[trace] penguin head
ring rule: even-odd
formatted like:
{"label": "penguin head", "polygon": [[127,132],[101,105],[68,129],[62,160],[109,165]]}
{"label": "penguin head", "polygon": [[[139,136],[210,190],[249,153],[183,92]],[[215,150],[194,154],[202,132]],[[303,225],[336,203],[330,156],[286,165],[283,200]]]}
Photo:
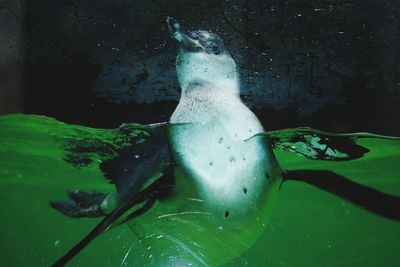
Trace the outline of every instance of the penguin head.
{"label": "penguin head", "polygon": [[193,83],[199,84],[203,83],[213,87],[220,88],[237,93],[238,87],[238,74],[235,62],[226,48],[222,39],[217,34],[202,30],[198,30],[189,32],[182,30],[180,25],[175,19],[168,17],[167,22],[171,37],[179,42],[180,46],[176,62],[178,80],[183,90],[188,87]]}

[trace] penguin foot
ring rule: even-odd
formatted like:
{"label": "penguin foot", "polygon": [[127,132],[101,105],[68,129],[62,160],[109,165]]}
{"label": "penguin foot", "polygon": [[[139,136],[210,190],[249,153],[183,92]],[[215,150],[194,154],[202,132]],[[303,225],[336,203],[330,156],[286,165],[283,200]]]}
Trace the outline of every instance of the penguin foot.
{"label": "penguin foot", "polygon": [[107,196],[106,194],[94,192],[90,193],[86,192],[77,189],[75,190],[68,190],[67,193],[69,199],[65,201],[50,201],[50,206],[67,216],[76,218],[87,217],[91,218],[96,217],[105,216],[106,214],[101,210],[101,205]]}

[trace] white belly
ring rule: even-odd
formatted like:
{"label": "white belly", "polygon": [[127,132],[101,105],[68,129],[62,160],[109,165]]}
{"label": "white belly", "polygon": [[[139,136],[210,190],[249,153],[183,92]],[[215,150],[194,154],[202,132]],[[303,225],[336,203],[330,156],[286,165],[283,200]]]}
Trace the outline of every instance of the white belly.
{"label": "white belly", "polygon": [[[222,116],[212,117],[208,120],[195,120],[196,114],[192,112],[191,123],[185,119],[185,113],[178,107],[171,119],[171,123],[187,123],[183,124],[171,125],[170,132],[170,139],[174,155],[178,165],[185,172],[189,178],[194,180],[199,196],[209,208],[225,217],[245,214],[256,210],[268,190],[269,184],[273,182],[278,168],[274,157],[265,139],[259,136],[246,140],[243,135],[244,131],[252,134],[262,131],[261,125],[253,114],[246,108],[245,113],[251,113],[251,119],[244,120],[236,117],[237,121],[221,121],[221,119],[236,118],[231,116]],[[219,113],[210,109],[208,105],[208,111],[199,112],[203,118],[209,113]]]}

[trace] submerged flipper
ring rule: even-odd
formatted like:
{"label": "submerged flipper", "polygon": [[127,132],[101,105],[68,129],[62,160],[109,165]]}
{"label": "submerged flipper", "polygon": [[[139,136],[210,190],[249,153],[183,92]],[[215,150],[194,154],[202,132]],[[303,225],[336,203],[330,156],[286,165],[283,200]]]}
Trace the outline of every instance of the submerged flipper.
{"label": "submerged flipper", "polygon": [[359,184],[350,180],[343,176],[331,171],[321,170],[299,170],[297,171],[286,171],[283,176],[284,181],[290,180],[301,181],[333,194],[344,199],[377,215],[393,220],[400,221],[400,197],[388,194],[367,186]]}
{"label": "submerged flipper", "polygon": [[[106,178],[116,186],[117,193],[106,194],[102,193],[88,193],[78,189],[67,191],[68,200],[62,201],[50,201],[50,205],[65,215],[72,217],[95,217],[104,216],[113,210],[120,204],[127,200],[136,194],[153,180],[159,178],[165,170],[165,166],[170,165],[170,157],[166,126],[168,125],[164,124],[150,125],[124,124],[117,130],[124,139],[129,139],[129,145],[124,145],[123,147],[113,151],[114,156],[108,159],[104,159],[100,164],[100,168]],[[74,143],[70,142],[68,148],[71,151],[81,151],[84,155],[88,151],[95,151],[95,149],[87,145],[82,149],[80,141],[75,148]],[[85,141],[89,144],[93,143],[97,147],[99,146],[96,142],[89,140]],[[69,161],[75,162],[75,161],[68,158]],[[93,153],[89,156],[93,157]]]}
{"label": "submerged flipper", "polygon": [[[118,129],[124,136],[131,136],[130,145],[125,145],[116,151],[112,151],[114,156],[101,162],[100,168],[106,178],[116,186],[117,192],[106,195],[102,193],[89,193],[78,190],[67,191],[69,199],[65,201],[50,201],[51,206],[67,216],[74,217],[91,217],[106,216],[103,220],[84,238],[52,266],[63,266],[83,249],[97,236],[109,228],[127,221],[140,215],[152,207],[156,200],[168,195],[173,184],[171,159],[170,155],[166,124],[148,125],[126,124]],[[136,205],[140,206],[130,214],[125,213]],[[90,146],[83,150],[70,148],[85,153],[86,150],[90,151]],[[88,156],[93,157],[90,153]]]}
{"label": "submerged flipper", "polygon": [[[151,183],[150,178],[156,179],[162,175],[170,166],[172,159],[170,153],[167,129],[167,124],[146,125],[146,135],[139,140],[135,139],[130,146],[125,147],[116,152],[119,155],[109,160],[104,161],[100,164],[100,168],[104,175],[111,183],[115,184],[117,191],[116,200],[120,203],[131,197],[147,184]],[[138,125],[124,124],[118,130],[128,133],[133,131]]]}

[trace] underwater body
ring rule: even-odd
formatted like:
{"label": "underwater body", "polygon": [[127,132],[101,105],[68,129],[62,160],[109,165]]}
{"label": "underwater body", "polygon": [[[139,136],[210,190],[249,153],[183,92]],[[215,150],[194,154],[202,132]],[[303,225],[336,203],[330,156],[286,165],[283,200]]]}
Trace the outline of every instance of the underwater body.
{"label": "underwater body", "polygon": [[[212,260],[230,259],[223,265],[230,266],[290,266],[294,265],[301,266],[340,264],[344,266],[393,266],[400,260],[396,249],[399,244],[399,221],[393,217],[383,216],[360,207],[331,194],[302,182],[288,181],[283,183],[277,194],[275,204],[260,221],[255,218],[255,228],[241,230],[250,235],[260,235],[254,243],[246,243],[231,232],[228,243],[223,234],[224,229],[206,228],[201,222],[208,217],[196,212],[198,207],[193,205],[193,213],[171,213],[174,203],[164,200],[144,214],[124,224],[108,230],[97,238],[70,262],[71,266],[148,266],[169,258],[182,256],[188,262],[192,262],[194,266],[215,265]],[[146,138],[143,126],[133,124],[128,132],[123,128],[113,130],[97,129],[65,124],[44,116],[24,115],[9,115],[0,118],[1,132],[1,210],[2,214],[1,227],[5,230],[1,243],[5,252],[2,262],[8,266],[50,266],[98,223],[99,219],[69,218],[49,207],[49,200],[61,198],[66,189],[79,188],[86,191],[114,192],[114,185],[108,183],[100,169],[101,164],[118,156],[118,151]],[[328,169],[345,176],[352,181],[395,196],[400,194],[400,184],[398,178],[398,167],[400,142],[395,139],[386,139],[378,136],[362,134],[351,136],[354,143],[369,150],[364,155],[348,161],[316,159],[302,155],[305,150],[295,153],[288,151],[300,142],[289,137],[310,136],[329,137],[311,129],[294,129],[272,132],[268,135],[271,139],[280,140],[280,146],[274,146],[274,153],[284,169]],[[219,239],[223,248],[210,255],[201,252],[214,249]],[[397,205],[383,200],[378,205]]]}

